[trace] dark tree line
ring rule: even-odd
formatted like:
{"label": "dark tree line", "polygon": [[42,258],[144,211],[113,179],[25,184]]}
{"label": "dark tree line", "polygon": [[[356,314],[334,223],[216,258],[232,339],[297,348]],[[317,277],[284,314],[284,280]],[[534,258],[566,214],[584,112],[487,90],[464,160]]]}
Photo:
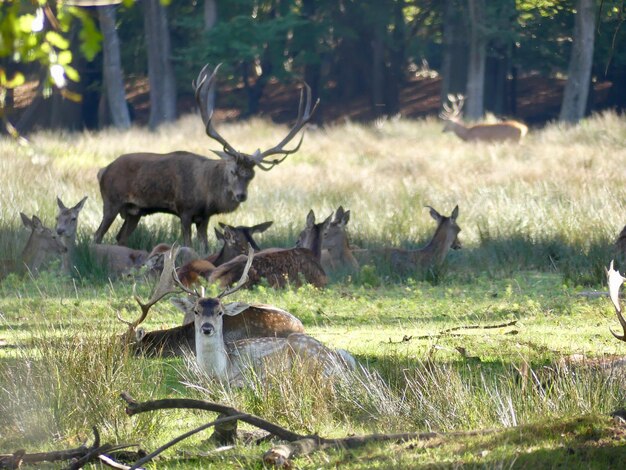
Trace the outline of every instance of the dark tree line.
{"label": "dark tree line", "polygon": [[413,72],[426,64],[441,76],[441,98],[452,92],[466,95],[465,117],[479,120],[487,110],[499,115],[515,116],[517,109],[516,80],[530,74],[567,77],[559,120],[577,123],[589,110],[589,91],[596,80],[613,80],[611,103],[622,110],[626,105],[626,28],[621,28],[626,16],[625,0],[505,0],[494,2],[483,0],[189,0],[173,2],[139,0],[118,5],[83,9],[96,19],[103,34],[103,53],[94,61],[81,58],[78,70],[101,69],[101,77],[80,82],[88,88],[101,90],[106,113],[100,112],[100,122],[126,128],[129,124],[129,111],[122,102],[124,84],[130,77],[148,76],[150,85],[150,127],[175,119],[177,96],[190,93],[190,82],[205,63],[223,63],[221,77],[232,84],[240,84],[246,91],[245,115],[257,114],[269,80],[305,80],[322,100],[339,103],[365,97],[374,115],[393,115],[400,110],[402,89]]}

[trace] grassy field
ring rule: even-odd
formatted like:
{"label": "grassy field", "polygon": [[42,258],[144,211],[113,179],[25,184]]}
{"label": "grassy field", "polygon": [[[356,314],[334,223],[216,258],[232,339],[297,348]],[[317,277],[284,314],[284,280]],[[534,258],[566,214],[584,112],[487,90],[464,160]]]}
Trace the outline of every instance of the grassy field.
{"label": "grassy field", "polygon": [[[270,172],[258,172],[250,187],[249,200],[233,213],[212,220],[247,226],[273,219],[274,225],[258,238],[261,246],[292,246],[310,208],[322,220],[341,204],[352,212],[349,228],[352,243],[361,247],[425,245],[435,228],[425,204],[448,216],[457,203],[463,249],[450,254],[443,270],[425,280],[390,275],[388,268],[366,266],[350,278],[334,275],[328,288],[276,291],[264,286],[236,294],[234,300],[269,303],[288,310],[302,320],[308,333],[329,345],[352,352],[364,369],[334,382],[294,371],[287,377],[271,377],[268,384],[241,389],[227,389],[196,375],[186,359],[134,358],[120,348],[117,336],[125,330],[114,314],[138,315],[130,280],[111,280],[85,256],[75,276],[60,274],[58,260],[38,276],[7,270],[20,264],[20,254],[28,235],[18,213],[37,214],[49,227],[55,224],[57,194],[69,206],[88,196],[79,224],[79,239],[84,248],[100,222],[102,208],[96,177],[97,170],[124,152],[186,150],[207,154],[212,147],[197,116],[188,116],[152,134],[146,130],[35,134],[29,147],[0,139],[0,255],[3,268],[0,284],[0,454],[22,448],[33,451],[74,447],[90,436],[92,426],[97,426],[105,442],[135,442],[150,451],[177,435],[214,418],[211,414],[170,410],[128,418],[118,394],[126,389],[138,400],[172,397],[200,398],[231,405],[299,432],[341,437],[354,434],[437,431],[445,434],[431,440],[371,445],[358,451],[330,451],[296,459],[295,467],[396,468],[468,467],[507,468],[611,468],[623,460],[626,429],[608,415],[626,404],[626,375],[621,368],[599,368],[600,363],[625,354],[626,344],[612,337],[608,327],[619,328],[609,299],[578,296],[582,290],[603,289],[605,267],[613,257],[623,269],[624,255],[616,253],[612,243],[626,221],[626,119],[610,113],[592,117],[576,127],[552,125],[531,132],[521,144],[467,144],[442,131],[439,121],[390,120],[374,125],[348,123],[308,130],[301,150]],[[261,456],[271,443],[254,444],[252,429],[242,426],[246,437],[236,448],[197,459],[198,453],[212,450],[204,432],[166,452],[153,466],[175,468],[262,468]],[[220,133],[247,152],[274,145],[287,130],[260,120],[220,125]],[[179,240],[179,220],[163,214],[144,218],[130,244],[148,249],[158,242]],[[158,305],[146,323],[150,329],[180,324],[181,315],[167,302]],[[139,278],[138,292],[147,298],[151,282]],[[118,220],[106,236],[109,243],[121,224]]]}

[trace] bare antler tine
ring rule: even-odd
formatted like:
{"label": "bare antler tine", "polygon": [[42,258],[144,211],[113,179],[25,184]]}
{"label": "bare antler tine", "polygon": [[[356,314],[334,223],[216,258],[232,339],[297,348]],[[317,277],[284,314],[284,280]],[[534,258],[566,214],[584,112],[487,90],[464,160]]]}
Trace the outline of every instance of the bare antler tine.
{"label": "bare antler tine", "polygon": [[223,292],[218,295],[218,298],[222,298],[232,294],[242,288],[248,280],[248,273],[251,267],[253,261],[254,255],[254,250],[250,244],[248,244],[248,250],[247,261],[243,271],[242,275],[237,283],[234,287],[225,289]]}
{"label": "bare antler tine", "polygon": [[617,335],[611,328],[610,330],[613,335],[614,336],[621,341],[626,341],[626,321],[623,316],[619,300],[619,290],[626,279],[622,277],[620,273],[614,269],[614,263],[612,259],[608,270],[606,270],[609,295],[613,304],[620,324],[624,332],[624,335]]}
{"label": "bare antler tine", "polygon": [[175,272],[175,262],[179,249],[177,246],[173,246],[169,251],[164,254],[164,265],[159,280],[152,293],[149,300],[144,304],[136,293],[136,284],[133,285],[133,297],[139,305],[142,313],[137,319],[131,322],[122,318],[119,312],[116,313],[118,320],[126,324],[131,328],[135,328],[144,321],[151,307],[168,294],[177,292],[173,279]]}

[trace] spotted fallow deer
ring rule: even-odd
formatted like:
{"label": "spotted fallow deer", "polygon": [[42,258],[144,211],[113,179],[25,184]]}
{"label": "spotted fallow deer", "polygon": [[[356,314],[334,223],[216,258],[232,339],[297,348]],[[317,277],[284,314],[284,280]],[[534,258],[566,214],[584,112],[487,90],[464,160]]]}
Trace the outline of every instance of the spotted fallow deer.
{"label": "spotted fallow deer", "polygon": [[449,217],[441,215],[432,207],[428,206],[431,217],[437,222],[437,227],[433,236],[429,243],[421,249],[411,250],[392,248],[361,250],[352,250],[361,264],[381,259],[389,263],[394,271],[402,273],[418,270],[426,270],[438,267],[442,265],[450,249],[461,249],[461,244],[457,236],[461,230],[457,223],[457,219],[459,212],[458,206],[455,207]]}
{"label": "spotted fallow deer", "polygon": [[462,109],[465,98],[461,95],[447,95],[451,105],[444,104],[444,111],[440,114],[440,118],[445,121],[443,132],[453,132],[460,138],[465,141],[500,142],[507,141],[518,142],[527,134],[528,130],[527,126],[517,121],[511,120],[495,123],[482,123],[468,126],[463,123],[462,118]]}
{"label": "spotted fallow deer", "polygon": [[[172,275],[175,270],[176,249],[167,252],[164,257],[164,266],[161,272],[159,280],[149,300],[144,303],[135,294],[135,299],[141,308],[141,315],[134,321],[126,321],[118,315],[118,319],[128,325],[128,330],[124,337],[136,352],[151,356],[179,356],[189,351],[195,352],[195,331],[193,314],[187,312],[182,325],[177,327],[146,332],[140,325],[145,321],[150,310],[158,301],[169,294],[185,292],[192,292],[193,297],[199,297],[197,291],[188,291],[186,286],[181,287],[177,278]],[[223,334],[225,342],[231,342],[243,339],[257,337],[285,337],[293,333],[304,333],[304,328],[300,320],[286,311],[276,307],[262,304],[250,304],[248,309],[243,310],[238,316],[225,316],[223,324]],[[180,299],[176,305],[185,304]]]}
{"label": "spotted fallow deer", "polygon": [[31,230],[30,236],[22,252],[22,261],[29,271],[33,272],[37,271],[49,256],[59,256],[67,253],[67,248],[63,242],[53,230],[44,226],[39,218],[33,215],[32,219],[28,218],[25,214],[20,213],[22,221],[25,227]]}
{"label": "spotted fallow deer", "polygon": [[214,298],[199,296],[195,298],[184,298],[178,301],[180,308],[194,315],[196,363],[200,369],[210,377],[235,385],[244,385],[247,371],[253,370],[262,381],[268,368],[279,365],[288,367],[295,359],[320,368],[325,376],[333,376],[355,366],[355,361],[348,353],[331,350],[315,339],[305,334],[297,333],[291,334],[285,338],[272,337],[244,339],[228,343],[224,338],[224,322],[226,318],[236,316],[250,307],[246,304],[238,302],[224,304],[223,299],[243,287],[247,281],[247,276],[253,262],[254,251],[250,248],[242,276],[234,287],[228,288]]}
{"label": "spotted fallow deer", "polygon": [[[288,285],[300,286],[303,278],[307,282],[317,287],[324,287],[327,282],[327,276],[321,265],[321,249],[323,229],[330,219],[330,215],[325,221],[315,224],[315,213],[311,210],[307,216],[305,229],[301,232],[295,247],[286,249],[274,248],[263,250],[256,254],[245,287],[251,287],[265,279],[271,287],[282,288]],[[218,267],[209,275],[209,282],[218,283],[223,287],[233,284],[236,280],[241,278],[247,259],[246,255],[241,255]]]}
{"label": "spotted fallow deer", "polygon": [[218,67],[210,74],[206,65],[200,72],[193,86],[196,98],[207,135],[222,146],[222,150],[213,151],[220,159],[215,160],[186,151],[178,151],[166,154],[159,154],[143,152],[122,155],[98,172],[98,179],[103,202],[103,218],[94,236],[95,242],[100,243],[118,214],[125,220],[116,238],[119,244],[125,245],[128,238],[137,226],[142,216],[160,212],[169,213],[180,217],[184,244],[191,247],[191,226],[195,224],[199,238],[208,252],[207,230],[210,217],[217,214],[234,212],[248,197],[248,186],[255,174],[255,167],[267,172],[299,149],[302,140],[292,149],[284,148],[303,129],[314,113],[317,105],[312,103],[311,91],[307,84],[302,94],[295,124],[283,139],[275,146],[264,151],[258,150],[251,154],[238,151],[214,129],[213,119],[214,104],[212,99]]}
{"label": "spotted fallow deer", "polygon": [[355,272],[359,271],[359,264],[352,252],[348,239],[346,227],[350,217],[350,211],[345,211],[341,205],[335,212],[332,219],[326,225],[323,233],[322,242],[322,266],[327,273],[340,271]]}

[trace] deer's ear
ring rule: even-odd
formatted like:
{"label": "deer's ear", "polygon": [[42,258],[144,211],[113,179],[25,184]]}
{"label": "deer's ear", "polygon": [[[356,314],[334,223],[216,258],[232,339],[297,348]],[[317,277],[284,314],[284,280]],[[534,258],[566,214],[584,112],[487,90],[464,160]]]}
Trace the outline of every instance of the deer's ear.
{"label": "deer's ear", "polygon": [[33,229],[33,224],[32,220],[27,217],[24,213],[20,212],[20,215],[24,226],[30,229]]}
{"label": "deer's ear", "polygon": [[442,217],[433,207],[426,206],[429,207],[429,212],[431,216],[435,221],[440,222],[442,218]]}
{"label": "deer's ear", "polygon": [[[214,228],[215,232],[215,233],[217,240],[224,241],[224,237],[222,233],[216,228]],[[220,224],[221,226],[221,223]]]}
{"label": "deer's ear", "polygon": [[75,211],[79,211],[82,210],[83,207],[88,197],[89,196],[85,196],[82,200],[77,203],[72,209]]}
{"label": "deer's ear", "polygon": [[60,198],[57,195],[56,201],[57,199],[57,204],[59,208],[59,209],[64,210],[68,209],[66,207]]}
{"label": "deer's ear", "polygon": [[195,304],[191,299],[184,297],[175,297],[170,299],[170,302],[176,307],[183,312],[186,313],[192,310]]}
{"label": "deer's ear", "polygon": [[36,228],[42,228],[43,226],[43,225],[40,219],[35,215],[33,215],[32,220],[33,226]]}
{"label": "deer's ear", "polygon": [[313,226],[315,223],[315,215],[313,210],[311,209],[308,214],[306,220],[306,226],[309,227],[313,227]]}
{"label": "deer's ear", "polygon": [[350,218],[350,210],[344,212],[341,222],[344,226],[349,222]]}
{"label": "deer's ear", "polygon": [[248,309],[250,306],[249,304],[241,302],[235,302],[229,303],[223,306],[225,315],[234,316],[239,314]]}
{"label": "deer's ear", "polygon": [[146,331],[144,328],[140,327],[136,329],[135,334],[135,338],[137,342],[141,342],[145,336],[146,335]]}
{"label": "deer's ear", "polygon": [[273,223],[273,221],[268,221],[263,223],[255,225],[256,226],[249,227],[249,232],[252,233],[261,233],[268,229]]}
{"label": "deer's ear", "polygon": [[344,208],[341,206],[339,206],[334,215],[334,222],[339,222],[343,219],[344,213]]}
{"label": "deer's ear", "polygon": [[458,217],[459,209],[457,204],[453,210],[451,214],[450,218],[454,220]]}

